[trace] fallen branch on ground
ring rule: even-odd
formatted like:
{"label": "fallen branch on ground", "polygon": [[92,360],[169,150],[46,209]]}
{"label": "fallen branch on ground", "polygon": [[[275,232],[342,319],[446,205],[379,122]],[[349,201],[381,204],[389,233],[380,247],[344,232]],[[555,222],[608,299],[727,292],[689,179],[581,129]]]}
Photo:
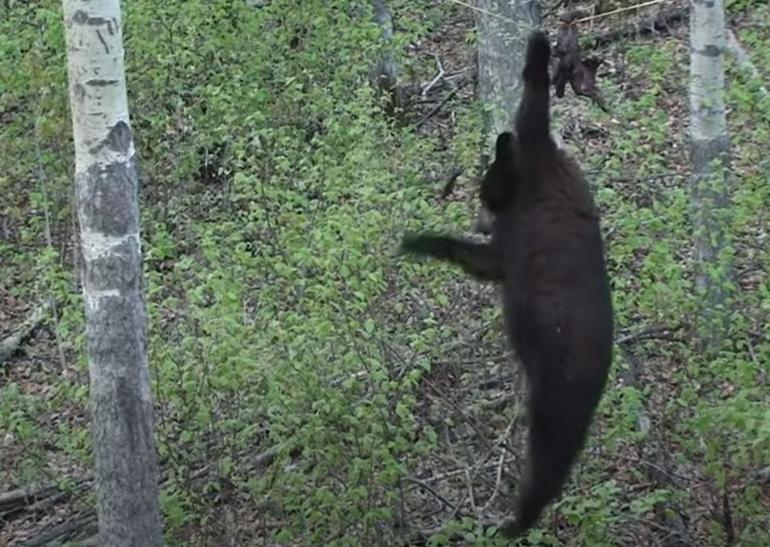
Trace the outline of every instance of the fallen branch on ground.
{"label": "fallen branch on ground", "polygon": [[12,357],[22,344],[42,322],[46,315],[53,305],[53,299],[47,299],[36,307],[29,316],[15,332],[0,341],[0,365]]}
{"label": "fallen branch on ground", "polygon": [[38,501],[49,497],[55,494],[60,490],[54,485],[50,484],[46,484],[13,490],[5,493],[0,494],[0,519],[7,520],[9,516],[24,510],[24,508]]}
{"label": "fallen branch on ground", "polygon": [[77,542],[82,545],[90,543],[97,532],[97,518],[95,512],[89,511],[71,520],[66,521],[62,523],[47,529],[42,533],[27,541],[21,544],[25,547],[41,547],[55,541],[59,544],[63,544],[73,540],[82,539],[86,541]]}
{"label": "fallen branch on ground", "polygon": [[681,341],[681,339],[674,336],[673,333],[682,329],[684,325],[677,325],[673,327],[651,327],[632,334],[627,334],[617,337],[615,341],[616,344],[628,344],[634,342],[639,342],[644,340],[661,339],[672,341]]}
{"label": "fallen branch on ground", "polygon": [[[62,501],[72,493],[62,489],[53,482],[0,493],[0,522],[9,522],[11,517],[23,512],[36,512]],[[60,544],[77,539],[79,545],[98,545],[96,514],[94,510],[88,510],[52,526],[44,527],[35,536],[20,544],[28,547],[43,546],[55,541]],[[283,446],[275,445],[250,458],[250,469],[269,465],[275,460]],[[86,490],[92,487],[92,478],[77,479],[75,483],[75,490]],[[210,471],[211,465],[205,465],[192,472],[190,479],[200,479]],[[169,485],[169,479],[161,481],[161,489]]]}
{"label": "fallen branch on ground", "polygon": [[432,109],[420,120],[415,124],[415,130],[419,129],[423,125],[432,117],[439,112],[441,108],[453,98],[458,92],[460,88],[458,87],[454,89]]}

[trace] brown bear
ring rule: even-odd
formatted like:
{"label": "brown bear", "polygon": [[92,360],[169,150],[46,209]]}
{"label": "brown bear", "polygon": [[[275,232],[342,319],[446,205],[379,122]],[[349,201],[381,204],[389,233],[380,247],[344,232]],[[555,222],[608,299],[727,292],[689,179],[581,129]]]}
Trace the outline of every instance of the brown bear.
{"label": "brown bear", "polygon": [[477,279],[501,283],[506,331],[528,378],[528,441],[526,470],[519,489],[516,515],[501,528],[506,535],[518,535],[535,524],[545,506],[560,493],[571,466],[582,447],[607,378],[612,358],[613,336],[613,313],[598,213],[584,175],[577,163],[556,146],[550,135],[549,94],[550,46],[546,34],[537,31],[530,37],[523,74],[524,89],[515,120],[515,134],[505,132],[497,138],[495,159],[481,182],[481,201],[494,216],[491,241],[485,244],[438,234],[407,235],[401,245],[404,252],[437,258],[457,264]]}

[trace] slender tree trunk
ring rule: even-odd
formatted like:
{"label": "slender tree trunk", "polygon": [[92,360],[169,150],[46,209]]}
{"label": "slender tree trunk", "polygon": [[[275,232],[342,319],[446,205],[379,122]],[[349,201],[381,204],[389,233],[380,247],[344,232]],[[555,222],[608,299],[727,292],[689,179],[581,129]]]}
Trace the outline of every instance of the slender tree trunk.
{"label": "slender tree trunk", "polygon": [[540,10],[537,0],[476,0],[477,9],[476,14],[478,38],[478,97],[490,108],[486,122],[487,144],[491,147],[499,133],[512,130],[512,122],[521,92],[521,74],[528,35],[540,22]]}
{"label": "slender tree trunk", "polygon": [[[521,80],[528,34],[542,22],[538,0],[476,0],[477,51],[478,73],[477,95],[485,107],[483,148],[480,155],[480,173],[486,170],[496,138],[501,132],[513,130],[513,120],[522,89]],[[481,206],[474,222],[474,230],[484,232],[491,228],[492,215]]]}
{"label": "slender tree trunk", "polygon": [[692,195],[695,248],[697,264],[696,287],[700,294],[702,305],[699,316],[699,336],[704,347],[717,345],[724,334],[731,264],[727,235],[729,215],[729,144],[724,99],[724,55],[726,44],[723,0],[690,0],[690,119],[691,156],[693,167]]}
{"label": "slender tree trunk", "polygon": [[86,314],[97,503],[101,545],[113,547],[150,547],[162,545],[162,528],[158,500],[157,465],[153,432],[153,411],[146,352],[146,326],[139,227],[137,163],[128,115],[119,0],[63,0],[71,107],[76,158],[75,189],[84,264],[82,275]]}
{"label": "slender tree trunk", "polygon": [[376,87],[389,96],[389,110],[391,114],[400,106],[400,96],[397,79],[398,69],[393,50],[393,40],[394,34],[392,16],[385,0],[372,0],[374,20],[382,30],[384,45],[381,58],[374,70],[374,79],[376,83]]}

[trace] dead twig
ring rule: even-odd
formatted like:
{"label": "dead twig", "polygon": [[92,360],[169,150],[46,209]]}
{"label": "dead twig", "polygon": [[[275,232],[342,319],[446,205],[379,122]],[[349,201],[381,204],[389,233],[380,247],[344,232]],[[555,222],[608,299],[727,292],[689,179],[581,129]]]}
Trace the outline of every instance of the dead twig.
{"label": "dead twig", "polygon": [[427,492],[439,501],[445,506],[455,511],[456,511],[458,506],[447,499],[432,487],[426,483],[414,477],[405,477],[404,480],[413,484],[417,486],[421,489]]}
{"label": "dead twig", "polygon": [[[421,479],[424,482],[439,482],[451,479],[465,472],[465,468],[457,469]],[[474,470],[479,471],[490,468],[495,467],[498,462],[492,461],[493,462],[488,462],[474,466]],[[506,463],[510,461],[509,459],[505,459]],[[770,473],[770,468],[767,469]]]}
{"label": "dead twig", "polygon": [[[484,514],[489,508],[499,492],[502,480],[506,451],[503,447],[501,451],[497,466],[495,485],[492,493],[485,504],[481,509],[480,514]],[[513,428],[516,424],[519,413],[515,412],[503,435],[503,444],[509,439]]]}
{"label": "dead twig", "polygon": [[502,395],[496,399],[480,401],[479,406],[482,410],[491,411],[500,410],[505,407],[510,403],[515,401],[519,398],[518,394],[514,392],[510,392]]}
{"label": "dead twig", "polygon": [[467,8],[477,12],[497,19],[514,25],[519,24],[513,20],[498,14],[474,5],[464,2],[460,0],[448,0],[453,3]]}
{"label": "dead twig", "polygon": [[37,306],[29,316],[15,332],[4,339],[0,341],[0,365],[11,358],[23,343],[42,322],[48,312],[53,306],[53,299],[49,298]]}
{"label": "dead twig", "polygon": [[659,4],[664,2],[668,2],[670,0],[652,0],[631,6],[622,7],[609,11],[596,14],[578,19],[574,22],[579,23],[588,22],[597,19],[621,13]]}
{"label": "dead twig", "polygon": [[687,21],[689,16],[689,11],[687,7],[666,7],[651,16],[634,23],[625,25],[621,27],[595,36],[593,40],[593,48],[599,47],[619,40],[625,38],[650,34],[657,32],[669,32],[672,25]]}
{"label": "dead twig", "polygon": [[59,490],[56,485],[50,484],[43,484],[30,487],[17,489],[4,493],[0,494],[0,517],[6,520],[9,515],[22,511],[28,506],[38,501],[49,497],[56,494]]}
{"label": "dead twig", "polygon": [[636,333],[626,335],[616,338],[615,343],[618,344],[627,344],[639,342],[645,340],[658,339],[662,339],[670,341],[681,341],[681,339],[672,335],[672,333],[682,329],[684,325],[677,325],[673,327],[653,327],[642,330]]}
{"label": "dead twig", "polygon": [[442,107],[455,97],[458,92],[460,87],[455,88],[420,120],[415,124],[415,130],[417,130],[423,125],[431,118],[440,111]]}
{"label": "dead twig", "polygon": [[445,71],[440,59],[437,55],[433,54],[435,59],[438,67],[438,73],[423,89],[421,93],[422,97],[426,97],[428,93],[437,83],[443,79],[445,75]]}

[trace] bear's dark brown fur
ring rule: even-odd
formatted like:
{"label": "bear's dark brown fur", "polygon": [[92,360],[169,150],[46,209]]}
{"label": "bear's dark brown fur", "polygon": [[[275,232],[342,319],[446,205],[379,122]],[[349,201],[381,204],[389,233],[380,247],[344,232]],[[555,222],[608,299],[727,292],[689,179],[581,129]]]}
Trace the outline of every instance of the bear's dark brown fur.
{"label": "bear's dark brown fur", "polygon": [[516,135],[504,133],[497,138],[496,156],[481,184],[481,200],[495,216],[490,243],[480,243],[437,234],[406,235],[402,245],[403,251],[453,262],[478,279],[502,283],[503,305],[509,340],[519,356],[528,379],[528,449],[526,470],[519,491],[516,517],[502,528],[509,536],[525,531],[536,522],[545,506],[560,493],[574,459],[582,447],[606,381],[612,357],[613,315],[598,214],[586,181],[577,163],[560,150],[550,138],[549,97],[549,73],[550,47],[546,35],[539,32],[530,37],[523,76],[524,90],[515,121]]}

